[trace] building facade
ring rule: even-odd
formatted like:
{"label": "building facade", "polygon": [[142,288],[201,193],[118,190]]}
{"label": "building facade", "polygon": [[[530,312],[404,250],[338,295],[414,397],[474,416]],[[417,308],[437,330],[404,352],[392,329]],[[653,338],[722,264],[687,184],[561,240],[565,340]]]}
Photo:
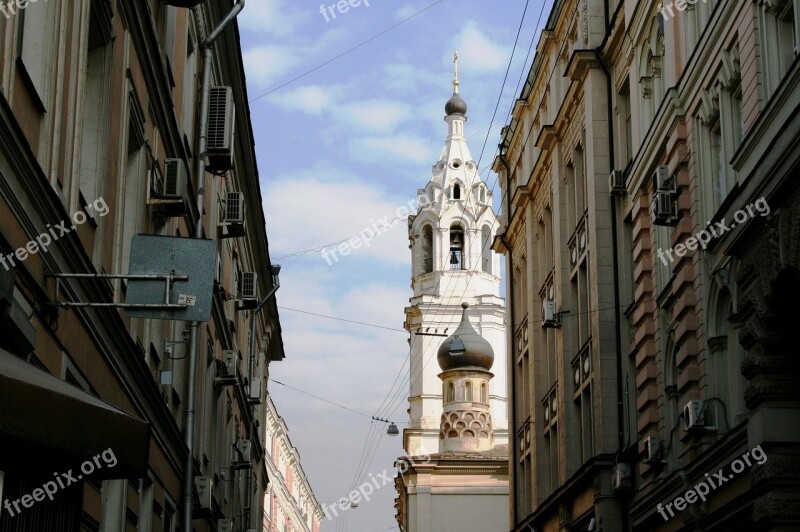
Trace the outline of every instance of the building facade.
{"label": "building facade", "polygon": [[495,166],[503,192],[501,228],[494,248],[506,255],[510,319],[509,350],[512,418],[523,423],[510,441],[512,499],[510,514],[512,530],[783,530],[800,522],[797,497],[800,438],[800,367],[791,349],[791,325],[798,319],[798,193],[800,74],[799,2],[697,1],[662,5],[656,2],[556,1],[537,47],[537,55],[503,136]]}
{"label": "building facade", "polygon": [[280,416],[271,398],[268,398],[265,425],[265,433],[266,465],[270,483],[264,498],[264,513],[263,532],[318,532],[324,515],[320,505],[301,466],[299,453],[290,440],[286,423]]}
{"label": "building facade", "polygon": [[[276,301],[272,299],[255,317],[252,304],[274,289],[238,33],[234,19],[209,47],[203,43],[231,12],[235,2],[171,2],[176,5],[197,4],[192,10],[156,1],[83,0],[72,2],[19,2],[5,6],[0,23],[0,260],[0,349],[0,503],[0,530],[259,530],[267,481],[263,421],[268,409],[264,400],[269,363],[284,358]],[[189,387],[191,326],[188,322],[135,316],[110,304],[124,304],[134,288],[134,280],[96,275],[126,275],[131,263],[134,234],[158,235],[159,239],[190,238],[199,226],[214,255],[201,257],[214,273],[207,293],[180,295],[182,308],[204,304],[212,317],[200,323],[194,385]],[[210,81],[209,129],[199,134],[203,55],[208,54]],[[200,137],[208,137],[208,157],[195,172]],[[195,198],[199,189],[206,190],[199,211]],[[186,431],[187,414],[193,415],[194,430]],[[161,258],[174,259],[180,252],[170,249]],[[187,469],[189,442],[193,447],[191,469]],[[58,491],[41,498],[41,488]],[[189,470],[195,480],[184,489]],[[248,334],[253,316],[255,335]],[[191,503],[191,519],[183,518]]]}

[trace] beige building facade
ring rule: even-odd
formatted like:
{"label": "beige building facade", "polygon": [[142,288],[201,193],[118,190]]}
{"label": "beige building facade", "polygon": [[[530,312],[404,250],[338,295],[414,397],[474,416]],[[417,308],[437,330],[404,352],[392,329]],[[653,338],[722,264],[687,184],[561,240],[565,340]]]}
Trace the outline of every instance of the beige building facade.
{"label": "beige building facade", "polygon": [[[0,326],[0,501],[0,530],[157,531],[161,530],[261,530],[264,496],[268,483],[264,436],[268,363],[284,359],[276,302],[272,298],[255,317],[253,343],[249,332],[254,304],[276,287],[266,233],[237,27],[234,19],[210,47],[210,101],[207,158],[196,172],[204,41],[232,10],[234,2],[200,2],[191,10],[155,0],[139,1],[84,0],[64,2],[33,2],[0,18],[0,304],[3,316]],[[189,387],[190,322],[130,316],[127,310],[110,306],[125,303],[133,285],[132,280],[95,276],[128,274],[134,234],[158,235],[161,239],[192,237],[198,224],[214,255],[202,257],[213,268],[213,287],[206,296],[210,319],[200,322],[193,399]],[[179,298],[186,309],[201,302],[198,293]],[[205,188],[202,217],[195,198],[200,188]],[[188,491],[183,486],[189,472],[194,478]],[[190,442],[192,446],[191,469],[186,469]],[[187,436],[187,413],[195,422]],[[106,306],[71,306],[82,302]],[[189,499],[192,519],[185,519]]]}
{"label": "beige building facade", "polygon": [[797,239],[800,80],[798,2],[696,1],[663,6],[655,2],[556,1],[537,47],[537,55],[503,136],[495,166],[503,192],[501,227],[494,249],[506,255],[510,328],[509,347],[510,419],[516,420],[517,435],[509,438],[512,482],[511,530],[777,530],[796,525],[800,430],[799,367],[792,355],[791,324],[797,322],[800,258]]}
{"label": "beige building facade", "polygon": [[292,444],[286,422],[279,414],[271,398],[268,397],[265,424],[265,435],[266,465],[270,483],[265,495],[263,532],[319,532],[320,527],[324,514],[301,465],[299,452]]}

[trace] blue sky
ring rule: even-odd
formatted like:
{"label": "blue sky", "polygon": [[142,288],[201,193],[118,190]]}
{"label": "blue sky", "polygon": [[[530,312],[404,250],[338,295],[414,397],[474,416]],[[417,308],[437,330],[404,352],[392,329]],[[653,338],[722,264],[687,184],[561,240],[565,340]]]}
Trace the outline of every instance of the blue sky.
{"label": "blue sky", "polygon": [[[239,18],[271,255],[283,267],[278,298],[287,358],[270,366],[271,378],[358,411],[396,421],[401,430],[407,420],[407,337],[401,329],[410,292],[410,256],[405,222],[399,222],[348,255],[326,260],[319,249],[396,218],[398,207],[409,204],[429,179],[447,134],[443,106],[452,93],[453,52],[458,49],[461,93],[469,105],[466,133],[476,162],[486,139],[486,149],[480,162],[482,179],[494,189],[496,203],[501,196],[495,175],[488,171],[520,77],[531,63],[523,64],[543,3],[531,1],[498,113],[490,132],[489,127],[525,4],[525,0],[416,0],[412,1],[372,0],[326,21],[318,0],[252,0]],[[392,469],[393,460],[403,452],[401,437],[377,436],[377,424],[362,416],[271,382],[268,388],[302,457],[302,465],[321,504],[347,496],[353,486]],[[394,529],[394,486],[388,485],[340,519],[323,522],[322,531],[344,530],[360,532]],[[436,5],[367,44],[277,90],[272,90],[432,5]],[[379,325],[384,329],[312,316],[289,308]],[[540,24],[544,23],[550,6],[548,1]]]}

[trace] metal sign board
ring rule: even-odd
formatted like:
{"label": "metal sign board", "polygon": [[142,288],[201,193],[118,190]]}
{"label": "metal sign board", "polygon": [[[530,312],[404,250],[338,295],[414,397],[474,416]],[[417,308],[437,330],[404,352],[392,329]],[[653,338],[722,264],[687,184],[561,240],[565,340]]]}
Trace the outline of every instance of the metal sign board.
{"label": "metal sign board", "polygon": [[126,304],[150,304],[165,303],[182,307],[169,309],[148,308],[126,309],[126,313],[132,317],[188,321],[206,321],[210,319],[213,300],[213,286],[216,263],[216,252],[215,243],[211,240],[140,234],[133,236],[128,275],[166,275],[173,273],[177,276],[187,276],[189,280],[171,280],[169,293],[166,289],[168,282],[164,279],[132,279],[128,280]]}

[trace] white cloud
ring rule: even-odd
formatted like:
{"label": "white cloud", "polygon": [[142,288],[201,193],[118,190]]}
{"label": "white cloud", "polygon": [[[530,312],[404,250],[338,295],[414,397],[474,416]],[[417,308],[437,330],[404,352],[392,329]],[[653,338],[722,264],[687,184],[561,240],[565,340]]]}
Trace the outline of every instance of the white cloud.
{"label": "white cloud", "polygon": [[[479,29],[478,24],[474,21],[469,21],[458,35],[454,39],[454,49],[459,51],[459,65],[463,72],[468,75],[492,73],[506,68],[511,53],[506,47],[493,41]],[[452,51],[446,55],[446,61],[452,64]]]}
{"label": "white cloud", "polygon": [[336,101],[341,93],[341,87],[326,87],[318,85],[309,85],[290,90],[287,92],[277,92],[269,96],[270,102],[281,108],[288,110],[298,110],[313,115],[321,115],[324,110],[332,108],[336,106]]}
{"label": "white cloud", "polygon": [[381,99],[373,99],[354,102],[342,105],[335,109],[337,117],[341,123],[346,123],[358,131],[364,131],[380,133],[391,133],[400,124],[413,118],[413,110],[410,104],[397,101]]}
{"label": "white cloud", "polygon": [[[403,221],[395,221],[398,208],[414,199],[418,184],[409,179],[407,196],[392,200],[384,197],[383,189],[355,181],[352,176],[348,176],[347,181],[330,182],[331,170],[324,165],[298,176],[285,177],[271,185],[265,193],[265,208],[270,239],[271,254],[276,257],[308,249],[326,247],[328,260],[319,251],[303,255],[321,266],[334,268],[355,265],[365,258],[375,259],[392,265],[410,264],[406,226]],[[357,236],[364,231],[367,236],[345,256],[328,245]],[[370,238],[368,230],[388,223],[391,227]]]}
{"label": "white cloud", "polygon": [[406,134],[388,136],[369,136],[353,139],[349,144],[349,150],[352,157],[357,160],[364,162],[381,163],[395,167],[399,165],[421,165],[435,162],[438,150],[438,143],[432,143],[428,140]]}
{"label": "white cloud", "polygon": [[288,7],[290,3],[285,0],[259,0],[255,2],[248,2],[241,15],[237,20],[240,27],[249,31],[283,37],[296,31],[299,22],[308,17],[306,13]]}
{"label": "white cloud", "polygon": [[248,82],[259,87],[268,87],[273,85],[294,68],[302,61],[301,57],[294,53],[294,48],[290,46],[274,45],[267,45],[254,47],[244,51],[243,58]]}
{"label": "white cloud", "polygon": [[399,20],[405,20],[413,15],[419,11],[414,5],[410,3],[406,3],[395,11],[395,18]]}

